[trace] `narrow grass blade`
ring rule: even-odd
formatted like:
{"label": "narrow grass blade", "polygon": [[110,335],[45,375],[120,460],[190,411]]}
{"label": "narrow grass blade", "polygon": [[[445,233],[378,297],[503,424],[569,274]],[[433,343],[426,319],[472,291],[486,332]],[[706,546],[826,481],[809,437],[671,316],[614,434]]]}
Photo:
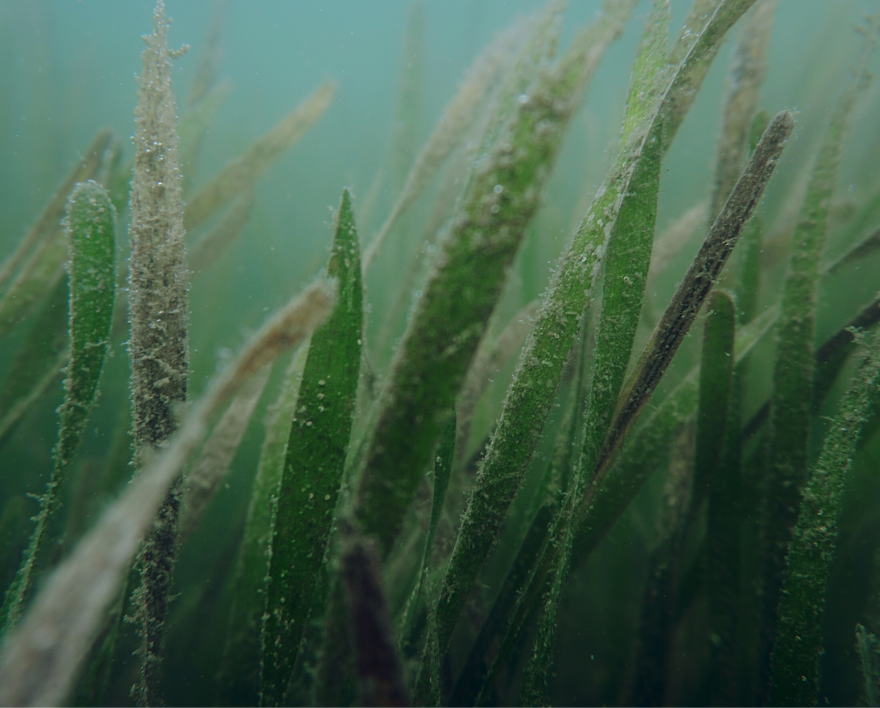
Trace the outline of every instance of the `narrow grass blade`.
{"label": "narrow grass blade", "polygon": [[[721,0],[711,15],[709,20],[684,58],[677,72],[662,108],[663,138],[663,150],[668,150],[685,116],[693,103],[714,59],[721,47],[723,38],[729,30],[755,2],[755,0]],[[703,0],[695,0],[695,7]]]}
{"label": "narrow grass blade", "polygon": [[667,103],[673,102],[682,111],[690,104],[674,97],[680,91],[696,91],[700,77],[693,68],[705,56],[707,61],[714,56],[714,45],[737,17],[748,8],[749,2],[733,1],[721,5],[718,24],[711,24],[691,53],[673,73],[659,103],[626,145],[622,146],[615,166],[601,188],[576,234],[572,245],[561,261],[532,334],[528,340],[491,444],[483,462],[447,573],[438,606],[439,647],[444,650],[468,592],[514,495],[553,402],[565,358],[573,343],[582,315],[591,298],[609,236],[613,229],[624,197],[628,192],[647,140],[656,139],[656,127],[665,120]]}
{"label": "narrow grass blade", "polygon": [[[601,311],[598,319],[592,379],[585,407],[584,437],[579,468],[582,474],[589,474],[594,468],[623,383],[641,313],[642,303],[651,255],[657,213],[662,149],[659,123],[644,140],[640,154],[631,157],[638,162],[619,207],[605,247],[604,282]],[[625,146],[656,110],[668,44],[669,0],[656,0],[646,26],[634,66],[621,138]]]}
{"label": "narrow grass blade", "polygon": [[760,97],[760,90],[766,71],[766,59],[777,0],[762,0],[757,3],[742,27],[730,68],[729,88],[723,113],[723,123],[718,141],[711,209],[712,221],[720,212],[747,160],[751,125]]}
{"label": "narrow grass blade", "polygon": [[722,465],[723,443],[725,438],[731,390],[731,381],[733,361],[735,314],[733,300],[725,293],[716,290],[708,299],[707,308],[708,314],[704,328],[699,387],[700,391],[697,420],[697,433],[694,464],[694,494],[696,499],[701,500],[706,498],[710,490],[723,487],[727,481],[716,477]]}
{"label": "narrow grass blade", "polygon": [[[573,532],[571,565],[577,568],[599,543],[622,514],[650,475],[662,465],[682,428],[692,417],[697,407],[698,391],[696,372],[692,372],[664,401],[645,423],[643,428],[637,430],[624,448],[596,493],[591,496],[588,506],[576,517]],[[493,681],[503,657],[508,656],[517,642],[517,635],[530,624],[537,610],[548,579],[548,570],[556,556],[545,547],[527,587],[523,592],[489,676]],[[757,342],[766,334],[778,316],[778,312],[769,312],[746,327],[737,339],[736,361],[740,362]],[[570,495],[567,504],[574,499]]]}
{"label": "narrow grass blade", "polygon": [[770,648],[774,639],[786,553],[797,518],[801,491],[808,473],[809,434],[812,423],[811,406],[815,364],[814,338],[821,258],[825,243],[829,208],[837,179],[843,140],[849,118],[858,95],[865,84],[865,65],[870,49],[870,42],[854,82],[836,106],[812,170],[798,225],[793,236],[791,258],[783,291],[770,408],[771,439],[767,473],[765,477],[764,540],[764,560],[762,594],[762,670],[766,676]]}
{"label": "narrow grass blade", "polygon": [[[449,155],[462,142],[478,115],[478,109],[492,92],[497,79],[505,64],[512,60],[521,44],[523,29],[519,23],[503,33],[476,58],[455,95],[446,106],[431,135],[415,159],[397,201],[374,239],[365,250],[363,259],[365,273],[369,270],[371,264],[394,225],[424,190]],[[370,195],[367,199],[369,209],[371,200]]]}
{"label": "narrow grass blade", "polygon": [[[666,66],[670,4],[668,0],[655,0],[652,12],[648,19],[634,64],[622,129],[621,144],[627,146],[647,123],[651,132],[641,145],[641,153],[631,157],[637,161],[627,191],[623,196],[605,246],[603,295],[597,330],[591,385],[585,406],[582,451],[577,469],[581,472],[591,470],[597,458],[623,382],[641,312],[643,295],[649,267],[657,213],[662,147],[660,124],[654,124],[650,116],[657,108]],[[534,651],[526,668],[520,695],[521,704],[546,704],[549,700],[548,678],[551,674],[557,612],[558,596],[568,572],[570,556],[571,505],[565,504],[562,519],[557,521],[549,542],[560,547],[548,591],[543,600]],[[578,474],[578,488],[583,481]]]}
{"label": "narrow grass blade", "polygon": [[880,706],[880,643],[875,635],[871,633],[861,624],[856,624],[856,647],[858,652],[864,687],[863,696],[865,706]]}
{"label": "narrow grass blade", "polygon": [[872,232],[825,269],[825,273],[832,274],[844,266],[858,261],[876,251],[880,248],[880,227]]}
{"label": "narrow grass blade", "polygon": [[[496,676],[489,671],[493,645],[505,636],[509,619],[518,599],[528,580],[531,571],[544,545],[551,527],[551,520],[556,508],[555,504],[549,503],[541,506],[531,523],[515,559],[472,647],[450,698],[450,705],[479,705],[483,703],[477,696],[487,694]],[[498,654],[494,661],[502,663],[509,657]]]}
{"label": "narrow grass blade", "polygon": [[63,702],[74,681],[109,606],[115,598],[120,583],[129,570],[132,559],[170,486],[186,460],[202,439],[208,422],[241,387],[246,379],[285,350],[298,344],[323,322],[335,304],[335,289],[327,283],[319,282],[312,285],[270,319],[249,341],[227,368],[210,382],[204,395],[194,404],[175,438],[141,472],[137,480],[128,487],[122,497],[107,509],[90,532],[81,540],[71,555],[48,579],[15,632],[6,636],[0,657],[0,705],[49,705]]}
{"label": "narrow grass blade", "polygon": [[265,586],[268,573],[273,521],[276,511],[291,421],[295,415],[297,396],[309,347],[303,346],[298,350],[287,371],[279,395],[266,420],[266,433],[250,497],[244,531],[236,566],[233,605],[231,610],[219,681],[220,693],[231,705],[257,705],[259,698],[260,676],[261,632],[265,603]]}
{"label": "narrow grass blade", "polygon": [[668,686],[675,624],[675,606],[679,591],[686,519],[693,496],[693,474],[694,426],[685,426],[677,437],[673,450],[658,514],[655,534],[658,539],[647,560],[648,572],[642,595],[636,647],[626,704],[640,706],[664,705]]}
{"label": "narrow grass blade", "polygon": [[271,130],[256,142],[242,155],[228,164],[221,172],[195,194],[187,203],[184,226],[188,230],[192,230],[242,191],[249,189],[277,158],[295,144],[325,112],[335,92],[336,85],[332,82],[325,82],[311,96],[284,118]]}
{"label": "narrow grass blade", "polygon": [[41,499],[41,509],[36,521],[36,528],[11,590],[0,609],[1,631],[5,633],[14,628],[33,590],[37,576],[47,569],[54,549],[49,534],[50,523],[60,508],[72,461],[78,447],[95,395],[105,356],[115,294],[115,211],[105,191],[97,183],[90,181],[75,187],[68,203],[65,228],[70,244],[70,344],[69,363],[65,385],[65,401],[60,410],[60,425],[58,443],[54,452],[55,464],[47,490]]}
{"label": "narrow grass blade", "polygon": [[19,494],[7,500],[0,511],[0,587],[9,588],[19,564],[21,555],[27,546],[28,512],[28,503],[24,495]]}
{"label": "narrow grass blade", "polygon": [[405,641],[410,641],[415,633],[412,626],[418,619],[423,607],[424,582],[430,568],[429,563],[433,543],[442,512],[454,460],[456,437],[456,415],[452,411],[438,442],[433,473],[433,489],[430,519],[416,585],[407,607],[406,617],[403,623]]}
{"label": "narrow grass blade", "polygon": [[757,316],[758,299],[760,288],[761,265],[760,261],[763,245],[763,221],[759,215],[755,215],[746,227],[741,238],[743,243],[741,247],[743,252],[740,267],[740,274],[736,288],[737,322],[741,325],[752,321]]}
{"label": "narrow grass blade", "polygon": [[227,0],[214,0],[212,4],[211,20],[203,47],[200,52],[193,80],[190,89],[188,102],[191,106],[199,103],[208,95],[219,71],[224,50],[223,41],[223,32],[226,20]]}
{"label": "narrow grass blade", "polygon": [[857,443],[870,406],[870,398],[880,385],[880,335],[874,333],[865,360],[843,399],[826,438],[822,451],[805,490],[792,540],[789,546],[779,610],[778,626],[772,657],[770,699],[771,705],[816,705],[819,699],[819,659],[822,652],[822,620],[830,565],[836,551],[837,525],[841,510],[844,485],[855,454]]}
{"label": "narrow grass blade", "polygon": [[739,382],[742,372],[734,372],[734,347],[736,310],[733,300],[725,293],[715,291],[708,304],[709,311],[704,330],[703,349],[700,367],[700,397],[697,422],[694,481],[694,496],[691,518],[693,523],[701,499],[706,499],[706,582],[709,599],[713,674],[717,677],[712,689],[713,700],[729,706],[737,703],[740,679],[740,660],[737,630],[740,619],[740,547],[742,522],[745,515],[740,466]]}
{"label": "narrow grass blade", "polygon": [[694,0],[682,26],[679,34],[670,52],[669,62],[674,65],[680,63],[690,52],[716,11],[722,0]]}
{"label": "narrow grass blade", "polygon": [[399,78],[392,135],[388,152],[392,194],[398,194],[405,181],[418,149],[421,115],[423,101],[425,52],[425,3],[420,0],[411,4],[408,8],[403,53]]}
{"label": "narrow grass blade", "polygon": [[456,403],[458,426],[456,449],[456,457],[459,462],[464,459],[471,426],[473,412],[479,399],[492,379],[498,372],[522,346],[531,329],[533,318],[539,307],[539,302],[535,300],[519,311],[508,323],[493,341],[485,337],[477,349]]}
{"label": "narrow grass blade", "polygon": [[316,671],[315,704],[321,706],[357,706],[358,686],[354,655],[352,624],[346,594],[346,589],[340,574],[336,573],[332,580],[324,620],[324,638]]}
{"label": "narrow grass blade", "polygon": [[[60,224],[67,201],[76,184],[96,177],[104,161],[105,155],[113,140],[113,132],[106,128],[98,132],[80,160],[64,180],[31,229],[25,236],[15,252],[6,259],[0,267],[0,289],[6,283],[35,247],[40,247],[24,271],[33,270],[37,264],[35,260],[41,253],[54,254],[59,250],[62,254],[66,253],[66,245],[62,240],[60,249],[52,248],[47,244],[59,240],[54,238],[61,233]],[[5,295],[0,301],[0,336],[7,331],[6,321],[15,315],[6,314],[12,306]],[[21,291],[30,292],[20,276],[12,287]],[[52,271],[52,267],[40,269]]]}
{"label": "narrow grass blade", "polygon": [[573,564],[576,568],[592,552],[623,513],[649,476],[661,466],[682,426],[692,417],[697,406],[698,390],[696,376],[690,375],[670,393],[639,430],[635,431],[582,516],[575,533],[573,544]]}
{"label": "narrow grass blade", "polygon": [[213,123],[217,113],[229,97],[232,89],[231,83],[227,81],[221,84],[199,99],[198,103],[193,105],[181,118],[178,131],[180,138],[180,158],[183,171],[183,182],[182,186],[185,193],[189,194],[196,177],[199,155],[203,141]]}
{"label": "narrow grass blade", "polygon": [[400,529],[405,512],[441,428],[444,414],[452,405],[499,294],[509,266],[530,219],[536,211],[544,183],[549,174],[586,79],[592,75],[604,50],[620,31],[619,15],[629,8],[604,15],[594,29],[595,44],[583,43],[525,99],[477,178],[449,232],[442,253],[419,302],[392,371],[362,469],[354,509],[357,522],[365,533],[378,537],[382,553],[386,556]]}
{"label": "narrow grass blade", "polygon": [[339,301],[333,315],[312,337],[299,390],[295,416],[291,425],[272,537],[265,614],[262,631],[261,704],[276,705],[282,702],[309,614],[318,576],[322,569],[342,480],[356,400],[361,356],[363,316],[360,251],[349,192],[344,189],[338,213],[328,275],[339,279]]}
{"label": "narrow grass blade", "polygon": [[267,368],[249,379],[242,390],[232,401],[205,444],[204,449],[191,470],[186,474],[179,531],[180,542],[184,543],[198,524],[222,483],[249,423],[254,409],[261,396],[271,370]]}
{"label": "narrow grass blade", "polygon": [[234,199],[228,210],[216,226],[201,238],[188,252],[188,265],[194,273],[205,270],[215,262],[239,236],[247,224],[253,203],[254,196],[252,190],[246,190]]}
{"label": "narrow grass blade", "polygon": [[[573,531],[571,559],[572,567],[578,567],[601,540],[621,515],[648,477],[661,466],[682,426],[692,417],[697,401],[696,376],[690,376],[670,395],[627,445],[584,516],[579,519]],[[547,570],[556,555],[545,545],[532,568],[526,569],[528,583],[519,593],[516,607],[509,620],[505,620],[506,633],[475,704],[486,705],[489,690],[502,666],[519,642],[519,636],[531,623],[539,607],[548,577]],[[549,523],[544,536],[555,531]],[[571,503],[574,495],[568,495],[567,504]]]}
{"label": "narrow grass blade", "polygon": [[556,53],[561,25],[561,14],[565,7],[567,0],[549,0],[541,12],[532,22],[533,26],[526,42],[519,52],[503,79],[496,95],[477,150],[477,160],[481,159],[492,149],[505,125],[515,113],[519,97],[527,93],[534,83],[540,71],[546,71]]}
{"label": "narrow grass blade", "polygon": [[716,220],[697,256],[678,288],[670,304],[656,328],[621,398],[623,405],[618,409],[607,436],[593,476],[593,482],[601,481],[602,469],[614,453],[630,426],[646,403],[697,314],[732,250],[742,230],[755,208],[773,172],[794,124],[791,114],[786,111],[777,115],[771,123],[733,191],[724,209]]}

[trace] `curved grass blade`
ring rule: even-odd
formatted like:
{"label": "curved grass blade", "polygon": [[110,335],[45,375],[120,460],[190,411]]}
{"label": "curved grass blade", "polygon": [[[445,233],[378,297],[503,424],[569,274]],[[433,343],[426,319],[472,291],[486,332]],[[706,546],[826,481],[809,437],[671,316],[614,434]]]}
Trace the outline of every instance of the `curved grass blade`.
{"label": "curved grass blade", "polygon": [[109,606],[116,598],[119,584],[130,569],[132,559],[168,490],[185,462],[203,438],[208,422],[241,387],[246,379],[287,349],[298,344],[323,322],[335,304],[335,288],[326,282],[317,282],[307,288],[271,318],[248,342],[229,366],[209,383],[205,393],[191,408],[178,433],[128,487],[122,497],[107,509],[90,532],[81,540],[73,552],[48,579],[15,632],[6,637],[0,657],[0,705],[49,705],[63,702],[74,681]]}
{"label": "curved grass blade", "polygon": [[395,107],[394,126],[389,147],[388,158],[392,193],[398,194],[403,185],[417,152],[424,90],[425,38],[425,3],[420,0],[411,4],[408,9],[401,70],[398,81],[398,93]]}
{"label": "curved grass blade", "polygon": [[319,574],[322,570],[343,474],[356,400],[361,357],[363,316],[360,253],[349,191],[342,193],[327,276],[339,279],[339,299],[335,312],[312,337],[299,391],[295,415],[291,424],[272,535],[264,621],[262,631],[261,705],[276,705],[282,702],[310,612]]}
{"label": "curved grass blade", "polygon": [[[105,154],[113,140],[113,133],[108,127],[98,132],[83,156],[62,183],[33,226],[19,245],[15,253],[8,257],[0,267],[0,288],[10,278],[32,250],[38,246],[23,273],[11,287],[29,293],[31,288],[24,287],[27,281],[22,281],[22,275],[35,268],[42,253],[54,255],[60,251],[59,264],[66,253],[66,243],[54,237],[61,233],[60,224],[67,201],[76,184],[96,177],[103,164]],[[0,301],[0,336],[7,331],[7,320],[17,316],[8,313],[13,305],[6,294]],[[49,247],[49,243],[60,242],[60,248]],[[53,267],[41,270],[54,271]],[[41,284],[41,288],[45,289],[45,284]]]}
{"label": "curved grass blade", "polygon": [[777,0],[760,0],[744,22],[730,67],[729,89],[723,113],[723,123],[717,147],[717,154],[710,216],[712,220],[720,213],[747,159],[751,125],[760,97],[760,89],[766,73],[766,59]]}
{"label": "curved grass blade", "polygon": [[231,82],[226,81],[198,99],[197,103],[191,102],[191,108],[181,118],[178,129],[180,140],[180,161],[183,168],[183,191],[188,195],[195,180],[199,155],[204,138],[208,133],[218,111],[228,98],[232,88]]}
{"label": "curved grass blade", "polygon": [[[698,390],[696,370],[669,394],[641,428],[637,429],[621,453],[575,528],[572,547],[572,567],[577,568],[596,547],[629,505],[644,483],[664,462],[680,430],[692,417],[697,406]],[[544,581],[545,575],[531,577],[519,600],[511,619],[506,621],[508,628],[476,703],[480,705],[486,704],[487,692],[499,670],[518,642],[518,636],[531,622],[538,605],[540,583]],[[756,342],[768,332],[779,313],[771,311],[744,328],[737,339],[736,360],[739,364]],[[534,566],[540,570],[547,559],[542,557]]]}
{"label": "curved grass blade", "polygon": [[20,494],[12,497],[5,502],[0,513],[0,587],[6,588],[10,586],[16,572],[21,555],[27,545],[28,511],[28,503],[24,495]]}
{"label": "curved grass blade", "polygon": [[[562,259],[535,327],[528,341],[506,399],[504,410],[481,468],[441,592],[437,613],[440,650],[445,649],[466,597],[518,486],[550,409],[561,377],[562,366],[575,337],[583,313],[591,298],[608,239],[613,229],[624,197],[628,193],[646,141],[656,138],[657,125],[666,121],[667,103],[673,103],[679,112],[691,104],[675,96],[682,91],[695,92],[701,77],[699,63],[713,58],[715,46],[730,26],[750,6],[750,0],[730,0],[722,4],[709,26],[686,59],[673,73],[659,103],[635,132],[629,144],[622,147],[618,159],[584,219],[567,254]],[[664,139],[661,149],[669,147]]]}
{"label": "curved grass blade", "polygon": [[689,520],[693,524],[701,500],[706,498],[706,581],[709,598],[713,674],[717,677],[712,688],[713,704],[737,704],[741,677],[737,626],[740,616],[740,549],[742,522],[745,514],[740,466],[739,382],[743,371],[734,371],[734,349],[736,310],[733,300],[726,293],[715,291],[708,302],[709,314],[705,323],[700,371],[700,397],[697,420],[697,434],[694,464],[694,487]]}
{"label": "curved grass blade", "polygon": [[629,9],[618,4],[615,12],[604,14],[593,29],[595,42],[582,41],[518,108],[517,113],[477,178],[450,230],[442,253],[419,302],[394,365],[361,472],[353,513],[362,531],[379,539],[382,554],[386,556],[401,527],[402,520],[441,428],[445,414],[453,404],[526,227],[537,208],[542,190],[559,149],[564,132],[579,102],[581,90],[596,67],[605,47],[620,33],[620,15]]}
{"label": "curved grass blade", "polygon": [[235,575],[234,595],[219,681],[220,693],[230,705],[254,705],[258,703],[260,680],[261,629],[265,607],[265,585],[268,572],[273,520],[275,514],[290,429],[290,420],[294,419],[298,392],[308,347],[304,346],[298,350],[287,371],[278,398],[267,417],[265,437],[250,497],[243,537],[239,550]]}
{"label": "curved grass blade", "polygon": [[207,441],[201,454],[192,469],[186,474],[179,533],[180,543],[185,542],[200,521],[227,473],[268,379],[271,369],[267,368],[251,377],[243,389],[232,401]]}
{"label": "curved grass blade", "polygon": [[494,340],[484,338],[477,349],[456,403],[456,409],[458,430],[456,438],[456,468],[463,462],[470,433],[473,413],[479,399],[494,376],[522,346],[531,328],[533,319],[540,304],[538,300],[534,300],[519,311],[507,324]]}
{"label": "curved grass blade", "polygon": [[696,507],[702,499],[706,498],[710,490],[724,486],[724,481],[715,477],[721,463],[730,401],[734,343],[734,303],[728,294],[716,290],[709,298],[707,304],[707,315],[702,342],[703,346],[700,367],[700,393],[697,418],[697,432],[694,459],[694,496],[697,501],[690,506]]}
{"label": "curved grass blade", "polygon": [[[650,133],[643,141],[640,153],[631,157],[637,164],[622,199],[605,247],[604,266],[604,286],[600,316],[598,320],[592,380],[585,406],[584,436],[579,469],[587,475],[594,468],[623,383],[641,313],[643,296],[650,262],[657,214],[662,150],[660,123],[650,127]],[[662,72],[665,67],[670,6],[668,0],[655,0],[634,65],[621,139],[625,146],[656,109]]]}
{"label": "curved grass blade", "polygon": [[[547,545],[521,603],[513,627],[515,631],[524,626],[536,610],[538,599],[558,587],[567,570],[564,557],[569,554],[568,527],[572,525],[572,548],[584,547],[583,535],[591,531],[589,518],[593,502],[605,485],[606,467],[611,460],[614,449],[621,441],[624,433],[618,426],[621,420],[634,421],[659,379],[644,378],[647,370],[661,374],[691,323],[734,244],[739,233],[757,203],[793,125],[790,113],[784,112],[776,117],[738,183],[730,200],[712,230],[655,333],[666,332],[662,337],[654,336],[644,352],[640,364],[620,399],[629,403],[619,408],[598,460],[595,473],[583,494],[578,494],[576,490],[568,495],[552,532],[554,541]],[[549,652],[550,643],[548,638],[554,615],[553,608],[549,607],[545,624],[544,647]],[[633,390],[647,396],[638,406],[632,407],[638,396],[633,395]],[[663,329],[667,321],[678,323],[682,328]],[[609,516],[612,520],[625,507],[617,507]],[[619,430],[621,437],[614,439]]]}
{"label": "curved grass blade", "polygon": [[220,67],[224,51],[223,37],[227,11],[227,0],[214,0],[212,4],[211,20],[203,47],[199,55],[194,77],[190,89],[190,94],[188,100],[190,106],[201,103],[213,86]]}
{"label": "curved grass blade", "polygon": [[677,435],[672,451],[655,530],[656,544],[649,554],[647,562],[647,577],[641,596],[639,625],[627,696],[624,701],[627,705],[642,706],[663,705],[669,683],[669,672],[675,623],[674,607],[680,592],[680,580],[687,513],[692,499],[694,427],[688,424]]}
{"label": "curved grass blade", "polygon": [[[556,504],[548,503],[540,507],[531,523],[517,555],[472,647],[450,698],[450,705],[485,705],[484,697],[493,684],[497,671],[490,671],[489,657],[492,646],[505,636],[510,615],[516,604],[520,594],[525,587],[532,569],[543,547],[550,529],[552,517],[556,510]],[[492,664],[492,668],[502,665],[508,657],[509,652],[499,653]]]}
{"label": "curved grass blade", "polygon": [[851,263],[856,262],[876,251],[880,248],[880,227],[871,233],[845,253],[833,263],[823,270],[825,273],[832,274],[842,267]]}
{"label": "curved grass blade", "polygon": [[408,604],[406,615],[403,624],[404,630],[403,637],[406,642],[411,642],[414,635],[419,633],[417,628],[414,632],[413,624],[418,621],[423,608],[424,580],[429,571],[429,560],[437,528],[442,512],[454,460],[457,428],[455,411],[452,411],[438,442],[433,473],[433,488],[431,512],[421,563],[418,568],[418,580]]}
{"label": "curved grass blade", "polygon": [[856,643],[864,687],[863,696],[865,705],[870,706],[880,705],[880,661],[880,652],[878,638],[860,623],[856,627]]}
{"label": "curved grass blade", "polygon": [[234,199],[228,210],[217,224],[188,251],[188,265],[194,273],[207,269],[211,265],[220,257],[242,232],[247,224],[250,215],[254,197],[252,190],[246,190]]}
{"label": "curved grass blade", "polygon": [[826,131],[812,171],[799,222],[793,236],[791,258],[783,290],[770,409],[770,441],[768,467],[765,479],[764,538],[762,580],[762,646],[761,655],[762,677],[765,682],[776,625],[786,554],[797,518],[801,491],[808,473],[808,457],[815,364],[814,343],[821,259],[826,237],[828,212],[838,175],[843,140],[849,118],[858,96],[866,82],[865,65],[873,44],[870,40],[854,82],[837,105]]}
{"label": "curved grass blade", "polygon": [[[597,330],[591,385],[585,406],[582,451],[577,469],[582,472],[593,468],[623,383],[641,313],[643,296],[650,262],[657,214],[662,153],[661,125],[650,120],[658,104],[667,55],[670,0],[655,0],[652,12],[647,21],[634,64],[622,129],[621,144],[626,146],[646,123],[651,133],[642,141],[640,154],[630,156],[637,164],[622,200],[605,246],[603,295]],[[520,703],[532,705],[549,703],[548,679],[551,674],[559,592],[569,569],[571,506],[566,504],[548,542],[560,546],[551,586],[544,599],[534,649],[526,668],[520,695]],[[579,472],[576,487],[584,483]]]}
{"label": "curved grass blade", "polygon": [[[417,155],[395,204],[376,236],[364,251],[363,263],[365,272],[369,271],[370,266],[393,227],[428,185],[445,160],[467,135],[470,128],[477,119],[479,107],[487,95],[491,95],[499,74],[515,53],[520,44],[523,31],[522,23],[517,23],[503,33],[476,58],[454,97],[450,100],[427,141]],[[375,198],[372,189],[365,207],[369,211]]]}
{"label": "curved grass blade", "polygon": [[606,438],[593,475],[593,483],[601,482],[603,470],[613,455],[634,420],[647,402],[701,307],[731,252],[745,224],[752,214],[773,172],[794,124],[791,114],[784,110],[773,119],[720,215],[716,220],[697,256],[675,293],[673,299],[656,328],[621,398],[623,404],[618,410]]}
{"label": "curved grass blade", "polygon": [[69,363],[65,385],[65,401],[60,410],[60,428],[53,472],[46,492],[41,499],[41,508],[36,521],[36,528],[13,584],[0,611],[1,631],[5,633],[14,628],[33,590],[35,579],[48,567],[53,550],[49,532],[50,523],[60,509],[63,491],[69,476],[70,466],[79,444],[94,399],[106,352],[115,294],[115,211],[105,190],[95,182],[90,181],[76,186],[68,202],[65,228],[70,244],[70,338]]}
{"label": "curved grass blade", "polygon": [[227,164],[225,168],[188,201],[185,212],[184,223],[186,230],[192,230],[242,191],[251,187],[276,159],[298,141],[323,114],[329,105],[337,86],[332,82],[325,82],[309,97],[248,149],[244,154]]}
{"label": "curved grass blade", "polygon": [[816,705],[819,699],[819,659],[823,652],[822,623],[829,570],[837,545],[837,522],[841,512],[843,490],[872,397],[880,385],[880,334],[874,333],[862,366],[841,402],[833,424],[826,437],[822,452],[805,490],[792,540],[789,546],[779,610],[778,628],[772,656],[770,698],[770,705]]}

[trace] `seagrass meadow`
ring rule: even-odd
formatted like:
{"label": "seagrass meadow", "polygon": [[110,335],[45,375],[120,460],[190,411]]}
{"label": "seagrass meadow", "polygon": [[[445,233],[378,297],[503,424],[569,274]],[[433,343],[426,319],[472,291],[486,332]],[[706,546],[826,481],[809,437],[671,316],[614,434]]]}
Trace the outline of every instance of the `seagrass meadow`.
{"label": "seagrass meadow", "polygon": [[879,0],[408,0],[314,2],[0,0],[0,705],[880,705],[880,107]]}

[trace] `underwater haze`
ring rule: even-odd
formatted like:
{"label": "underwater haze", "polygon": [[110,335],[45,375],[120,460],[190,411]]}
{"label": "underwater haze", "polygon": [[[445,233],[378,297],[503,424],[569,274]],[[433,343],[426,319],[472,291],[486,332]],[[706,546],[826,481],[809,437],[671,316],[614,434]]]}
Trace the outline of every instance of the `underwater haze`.
{"label": "underwater haze", "polygon": [[149,0],[0,0],[0,705],[880,705],[880,287],[879,0]]}

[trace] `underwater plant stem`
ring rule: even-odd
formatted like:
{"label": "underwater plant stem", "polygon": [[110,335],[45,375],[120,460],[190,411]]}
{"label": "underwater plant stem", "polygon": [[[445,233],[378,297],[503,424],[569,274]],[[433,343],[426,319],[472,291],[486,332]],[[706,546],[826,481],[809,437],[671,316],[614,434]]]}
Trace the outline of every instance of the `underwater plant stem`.
{"label": "underwater plant stem", "polygon": [[[131,387],[135,467],[140,469],[156,448],[164,444],[178,428],[177,407],[186,402],[188,358],[188,291],[175,101],[172,89],[172,58],[177,55],[168,48],[168,27],[163,0],[158,0],[154,12],[154,34],[146,36],[138,104],[136,110],[135,158],[131,194],[129,289]],[[145,540],[139,560],[142,582],[135,594],[143,641],[141,675],[134,690],[138,705],[162,703],[158,687],[161,675],[161,654],[171,577],[177,550],[177,529],[182,481],[179,477],[167,490],[154,524]]]}

